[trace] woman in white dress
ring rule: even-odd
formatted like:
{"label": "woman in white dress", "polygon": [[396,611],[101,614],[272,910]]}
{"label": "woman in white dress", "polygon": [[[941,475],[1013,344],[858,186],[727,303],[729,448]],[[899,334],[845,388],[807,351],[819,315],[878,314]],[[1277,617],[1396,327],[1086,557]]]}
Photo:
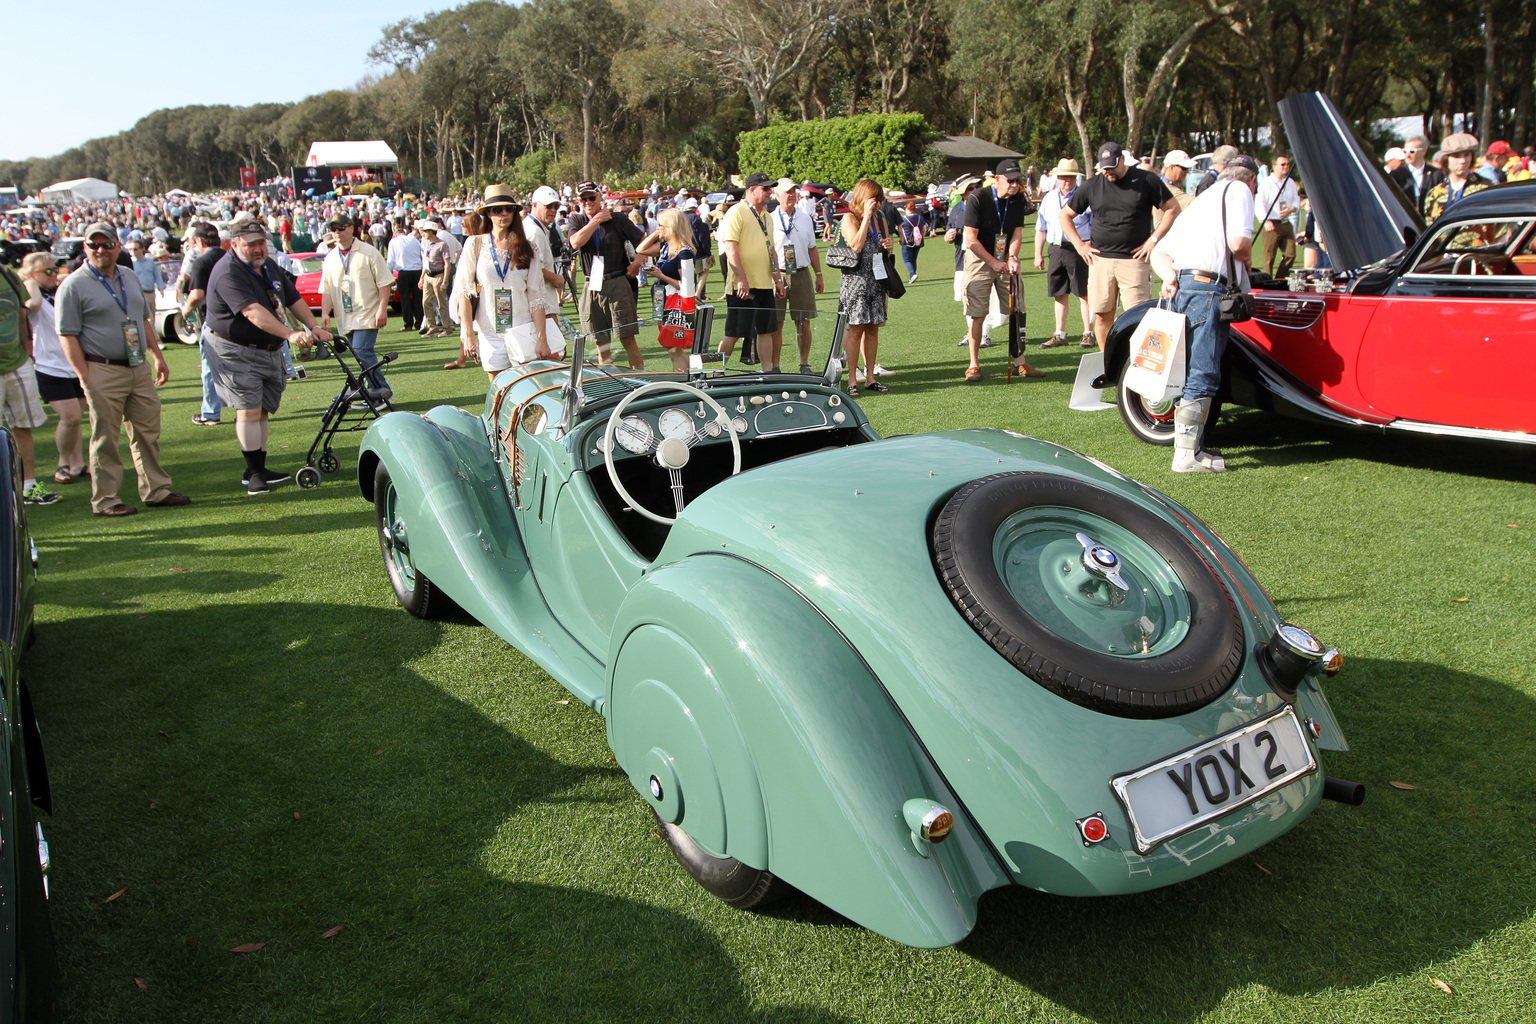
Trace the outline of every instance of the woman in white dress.
{"label": "woman in white dress", "polygon": [[524,234],[520,215],[521,207],[513,201],[511,189],[504,185],[491,185],[477,211],[480,231],[488,221],[489,233],[475,233],[467,239],[460,261],[455,288],[461,328],[461,358],[477,359],[493,380],[499,372],[533,359],[549,359],[564,353],[564,338],[546,336],[546,290],[543,283],[543,264]]}

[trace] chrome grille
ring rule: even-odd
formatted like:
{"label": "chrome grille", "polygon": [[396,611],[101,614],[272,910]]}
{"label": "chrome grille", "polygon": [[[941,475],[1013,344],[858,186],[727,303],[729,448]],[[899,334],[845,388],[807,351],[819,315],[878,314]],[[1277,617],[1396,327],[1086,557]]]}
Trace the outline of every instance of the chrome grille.
{"label": "chrome grille", "polygon": [[1314,298],[1272,298],[1255,294],[1255,308],[1254,319],[1273,326],[1289,329],[1305,329],[1314,325],[1326,308],[1325,300]]}

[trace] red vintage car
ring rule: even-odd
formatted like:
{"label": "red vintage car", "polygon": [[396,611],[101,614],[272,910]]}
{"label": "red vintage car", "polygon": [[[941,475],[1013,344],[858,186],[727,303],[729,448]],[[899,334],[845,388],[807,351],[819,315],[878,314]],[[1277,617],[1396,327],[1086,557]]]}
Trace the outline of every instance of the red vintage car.
{"label": "red vintage car", "polygon": [[[1281,113],[1334,269],[1304,272],[1254,288],[1257,310],[1254,320],[1232,325],[1220,399],[1345,426],[1518,443],[1536,443],[1536,390],[1507,383],[1525,381],[1536,368],[1536,184],[1499,185],[1463,198],[1428,227],[1407,199],[1366,152],[1326,96],[1308,93],[1281,101]],[[1122,386],[1116,393],[1122,416],[1134,435],[1150,444],[1172,444],[1172,403],[1153,404]],[[1103,385],[1119,383],[1128,365],[1129,340],[1149,303],[1129,310],[1116,321],[1106,348]]]}

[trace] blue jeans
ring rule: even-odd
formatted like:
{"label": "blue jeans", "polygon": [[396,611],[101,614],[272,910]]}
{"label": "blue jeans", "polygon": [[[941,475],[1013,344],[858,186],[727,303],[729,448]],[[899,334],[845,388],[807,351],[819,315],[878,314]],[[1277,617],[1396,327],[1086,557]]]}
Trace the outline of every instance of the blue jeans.
{"label": "blue jeans", "polygon": [[917,271],[917,262],[919,247],[911,246],[903,244],[901,247],[902,257],[905,264],[909,272],[909,276],[915,276]]}
{"label": "blue jeans", "polygon": [[364,376],[370,385],[377,388],[388,387],[382,369],[377,367],[379,362],[375,353],[375,346],[378,333],[376,329],[355,329],[348,335],[348,343],[352,351],[357,358],[364,372]]}
{"label": "blue jeans", "polygon": [[1215,397],[1221,384],[1221,365],[1228,338],[1229,326],[1218,319],[1217,301],[1222,286],[1215,282],[1201,282],[1181,273],[1178,290],[1173,301],[1173,309],[1187,316],[1188,366],[1182,400],[1189,402]]}
{"label": "blue jeans", "polygon": [[208,342],[208,329],[205,323],[200,330],[200,352],[202,392],[201,415],[206,419],[217,421],[221,419],[223,404],[217,394],[213,384],[213,377],[206,355],[206,346]]}

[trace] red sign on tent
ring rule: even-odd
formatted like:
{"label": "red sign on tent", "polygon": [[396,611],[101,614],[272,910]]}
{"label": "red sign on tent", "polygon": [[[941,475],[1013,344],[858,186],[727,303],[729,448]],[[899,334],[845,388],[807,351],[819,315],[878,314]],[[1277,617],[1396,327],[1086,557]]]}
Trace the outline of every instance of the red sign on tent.
{"label": "red sign on tent", "polygon": [[240,167],[240,179],[242,188],[254,188],[256,183],[256,178],[255,169],[250,167]]}

